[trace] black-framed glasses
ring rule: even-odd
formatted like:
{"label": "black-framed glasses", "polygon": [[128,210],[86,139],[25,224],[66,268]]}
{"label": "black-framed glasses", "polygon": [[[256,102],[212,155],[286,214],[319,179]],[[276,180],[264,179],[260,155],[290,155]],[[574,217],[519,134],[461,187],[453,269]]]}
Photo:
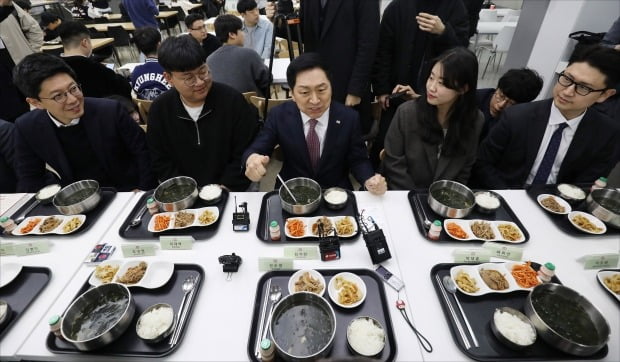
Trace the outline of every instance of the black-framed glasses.
{"label": "black-framed glasses", "polygon": [[560,72],[557,81],[561,86],[568,87],[575,85],[575,92],[581,96],[585,96],[593,92],[604,92],[609,88],[595,89],[588,86],[581,84],[577,82],[573,79],[562,72]]}
{"label": "black-framed glasses", "polygon": [[201,31],[207,29],[207,26],[206,25],[202,25],[204,26],[200,26],[195,28],[190,28],[190,30],[195,31]]}
{"label": "black-framed glasses", "polygon": [[205,81],[210,78],[210,73],[209,69],[205,66],[202,68],[197,72],[190,75],[186,77],[179,77],[184,83],[187,87],[192,87],[196,84],[198,79]]}
{"label": "black-framed glasses", "polygon": [[495,92],[494,95],[500,103],[502,102],[506,102],[507,105],[514,105],[518,103],[512,99],[508,97],[498,88]]}
{"label": "black-framed glasses", "polygon": [[37,97],[40,99],[50,99],[60,104],[64,104],[67,100],[69,94],[73,95],[75,97],[81,96],[82,94],[81,85],[79,84],[73,84],[67,91],[63,92],[60,93],[52,97]]}

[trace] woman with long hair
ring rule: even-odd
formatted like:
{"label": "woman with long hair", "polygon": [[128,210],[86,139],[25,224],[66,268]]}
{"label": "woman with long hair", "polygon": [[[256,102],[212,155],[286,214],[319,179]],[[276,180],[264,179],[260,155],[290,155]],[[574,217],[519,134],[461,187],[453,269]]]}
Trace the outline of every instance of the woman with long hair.
{"label": "woman with long hair", "polygon": [[[445,179],[466,183],[469,179],[471,168],[475,161],[479,135],[485,119],[476,104],[476,92],[478,65],[475,55],[464,47],[457,47],[446,51],[432,61],[430,73],[426,82],[425,92],[416,99],[405,102],[398,108],[387,133],[385,141],[384,175],[387,180],[389,189],[402,190],[427,187],[436,180]],[[393,92],[408,90],[409,97],[416,96],[409,86],[397,86]]]}

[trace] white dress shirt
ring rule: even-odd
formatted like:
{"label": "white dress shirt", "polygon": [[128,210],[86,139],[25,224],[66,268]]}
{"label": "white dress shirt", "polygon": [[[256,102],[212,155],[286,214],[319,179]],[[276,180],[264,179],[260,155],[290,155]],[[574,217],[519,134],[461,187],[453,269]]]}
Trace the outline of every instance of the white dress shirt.
{"label": "white dress shirt", "polygon": [[[316,120],[318,121],[315,127],[315,131],[317,134],[320,144],[320,154],[322,154],[324,147],[324,142],[327,130],[329,118],[329,108]],[[308,132],[310,128],[310,124],[309,120],[311,119],[309,116],[302,112],[300,112],[303,124],[304,136],[307,137]]]}
{"label": "white dress shirt", "polygon": [[568,125],[562,133],[562,137],[560,145],[549,176],[546,183],[551,184],[555,184],[557,181],[557,177],[559,170],[577,129],[585,113],[585,112],[575,118],[568,120],[563,116],[553,102],[552,102],[549,120],[541,143],[536,157],[525,184],[531,184],[541,163],[549,143],[554,132],[559,126],[562,123],[566,122]]}
{"label": "white dress shirt", "polygon": [[64,124],[56,119],[56,118],[52,116],[52,115],[48,110],[48,115],[57,128],[74,126],[75,125],[79,124],[80,118],[73,119],[69,124]]}

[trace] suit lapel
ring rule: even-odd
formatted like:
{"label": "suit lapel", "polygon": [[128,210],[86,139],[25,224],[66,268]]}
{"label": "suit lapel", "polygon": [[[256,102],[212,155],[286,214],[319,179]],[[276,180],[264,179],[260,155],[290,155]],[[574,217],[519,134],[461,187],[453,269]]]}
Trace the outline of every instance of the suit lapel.
{"label": "suit lapel", "polygon": [[[88,137],[88,140],[100,164],[103,168],[105,172],[109,171],[111,168],[107,161],[106,152],[107,148],[104,142],[103,132],[99,128],[100,122],[98,122],[97,116],[93,114],[93,112],[89,110],[86,101],[85,103],[85,111],[83,116],[80,121],[83,125],[85,131]],[[116,175],[108,175],[112,178]]]}
{"label": "suit lapel", "polygon": [[588,148],[588,145],[592,142],[591,139],[595,131],[595,127],[594,126],[595,122],[593,119],[596,113],[593,111],[587,110],[574,135],[559,170],[557,179],[560,180],[562,176],[570,166],[574,160],[578,158],[581,153]]}
{"label": "suit lapel", "polygon": [[74,177],[65,154],[64,153],[56,135],[54,127],[56,127],[45,110],[39,130],[32,135],[34,139],[33,144],[37,145],[41,150],[42,159],[52,168],[57,172],[60,177],[65,176],[65,178],[60,181],[64,184],[74,182]]}
{"label": "suit lapel", "polygon": [[341,120],[335,115],[333,111],[333,107],[330,107],[330,111],[327,130],[325,137],[323,141],[323,151],[320,158],[318,168],[320,170],[322,165],[329,160],[330,155],[333,151],[333,147],[338,141],[340,132],[342,125]]}
{"label": "suit lapel", "polygon": [[[326,34],[331,24],[335,19],[339,9],[342,3],[342,0],[327,0],[326,8],[326,12],[324,22],[321,29],[320,38],[322,40]],[[316,3],[320,4],[320,0],[315,0]]]}
{"label": "suit lapel", "polygon": [[538,103],[538,107],[534,111],[530,119],[524,121],[527,123],[526,132],[533,136],[527,138],[526,158],[525,162],[526,172],[529,173],[539,150],[549,119],[551,108],[551,103],[553,100],[549,100],[549,101]]}

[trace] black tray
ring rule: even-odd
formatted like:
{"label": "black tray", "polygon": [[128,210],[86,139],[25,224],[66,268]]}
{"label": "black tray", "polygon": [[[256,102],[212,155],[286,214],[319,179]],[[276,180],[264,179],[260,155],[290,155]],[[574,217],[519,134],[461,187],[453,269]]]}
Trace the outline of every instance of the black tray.
{"label": "black tray", "polygon": [[[182,284],[187,277],[200,275],[200,280],[196,287],[195,294],[199,293],[204,280],[204,271],[201,266],[194,264],[175,264],[173,276],[164,286],[154,289],[148,289],[136,287],[130,288],[135,304],[135,315],[127,330],[117,340],[102,348],[89,352],[81,352],[73,345],[58,338],[50,332],[47,337],[46,344],[49,351],[54,353],[73,354],[142,357],[162,357],[170,354],[180,345],[188,325],[195,305],[196,295],[189,306],[186,323],[180,332],[179,343],[172,347],[169,344],[169,336],[157,344],[147,344],[137,336],[135,326],[140,314],[148,307],[157,303],[169,303],[177,314],[183,297]],[[91,287],[87,279],[76,295],[76,298]]]}
{"label": "black tray", "polygon": [[[384,350],[375,359],[383,361],[393,361],[396,355],[397,348],[389,310],[389,304],[386,298],[383,282],[375,272],[367,269],[341,270],[335,269],[316,269],[325,277],[325,292],[324,296],[331,304],[335,312],[337,328],[331,352],[323,358],[336,359],[354,358],[353,353],[347,348],[346,329],[351,320],[359,316],[369,316],[375,318],[384,326],[386,333],[386,341]],[[357,275],[365,282],[367,288],[366,299],[360,306],[350,309],[341,308],[332,302],[328,296],[327,287],[331,278],[335,275],[346,270]],[[269,293],[266,282],[271,278],[271,285],[280,285],[282,292],[282,298],[288,295],[288,282],[295,270],[288,271],[273,271],[264,274],[258,282],[248,343],[248,355],[251,361],[260,362],[255,356],[257,331],[263,302],[265,298],[265,293]],[[282,361],[276,353],[275,361]]]}
{"label": "black tray", "polygon": [[0,341],[9,330],[17,321],[39,294],[47,285],[51,277],[51,272],[49,268],[43,267],[38,267],[24,266],[17,277],[11,282],[0,289],[0,299],[5,300],[12,310],[11,315],[7,318],[11,318],[4,327],[0,328]]}
{"label": "black tray", "polygon": [[[499,342],[493,334],[490,327],[490,321],[496,308],[505,306],[514,308],[523,312],[523,307],[529,291],[516,291],[508,293],[492,293],[480,296],[469,296],[457,291],[459,301],[479,343],[479,347],[473,346],[468,350],[462,345],[461,338],[438,284],[444,276],[450,275],[450,267],[463,264],[452,263],[436,264],[431,270],[430,276],[454,340],[459,349],[467,356],[478,361],[501,361],[564,360],[595,359],[603,359],[609,351],[607,345],[592,356],[584,357],[570,355],[556,349],[545,342],[539,337],[533,345],[521,351],[515,351],[508,348]],[[453,296],[446,292],[455,311],[458,316],[461,316]],[[467,335],[468,333],[464,321],[460,319],[461,324]],[[540,266],[540,264],[532,262],[532,266],[536,271]],[[554,276],[551,282],[560,283],[559,279]],[[439,282],[435,279],[439,276]]]}
{"label": "black tray", "polygon": [[[115,188],[107,187],[101,187],[101,199],[98,205],[91,211],[84,213],[87,216],[83,226],[76,231],[68,234],[48,234],[44,235],[38,234],[29,234],[17,236],[10,234],[2,234],[3,237],[20,237],[35,236],[39,237],[43,236],[47,237],[66,236],[73,236],[87,231],[98,219],[116,196],[117,192]],[[57,215],[62,214],[53,206],[52,202],[47,204],[40,204],[30,211],[26,217],[33,216],[42,216]],[[26,203],[11,216],[11,218],[15,219],[28,207],[35,201],[34,195]],[[0,230],[4,230],[1,227]]]}
{"label": "black tray", "polygon": [[[606,224],[608,230],[603,234],[592,234],[583,232],[574,227],[569,220],[567,215],[562,215],[554,214],[544,210],[544,211],[556,226],[564,232],[573,236],[580,237],[596,237],[614,235],[620,235],[620,229],[612,227]],[[544,185],[532,185],[526,189],[527,195],[533,200],[537,207],[540,207],[537,200],[538,195],[543,194],[551,194],[560,197],[555,184],[546,184]],[[582,211],[590,214],[586,207],[585,200],[575,205],[571,205],[572,211]],[[588,194],[589,192],[589,186],[580,187]]]}
{"label": "black tray", "polygon": [[144,193],[138,201],[121,226],[119,230],[119,234],[122,238],[129,239],[157,239],[161,236],[176,235],[191,236],[196,240],[202,240],[210,238],[216,233],[221,220],[224,216],[223,212],[230,193],[226,190],[222,190],[222,197],[216,204],[209,204],[198,197],[191,208],[200,208],[208,206],[213,206],[219,208],[219,217],[217,221],[209,226],[191,227],[180,229],[173,229],[162,232],[155,233],[148,231],[148,225],[152,217],[148,210],[142,215],[142,221],[140,225],[132,228],[128,228],[129,223],[133,220],[138,211],[145,205],[148,198],[152,197],[154,190],[151,190]]}
{"label": "black tray", "polygon": [[[311,236],[302,238],[288,238],[285,234],[285,225],[284,221],[288,218],[297,217],[282,209],[281,202],[278,191],[272,191],[265,194],[262,199],[260,213],[256,230],[256,234],[259,239],[265,242],[275,243],[288,242],[319,242],[318,237]],[[315,212],[303,216],[303,217],[322,216],[352,216],[358,226],[358,231],[353,235],[346,237],[339,237],[340,241],[357,239],[360,233],[359,221],[358,218],[359,214],[356,199],[354,193],[346,189],[348,196],[347,205],[342,209],[338,210],[334,210],[327,208],[324,199]],[[281,239],[278,241],[271,240],[269,232],[269,223],[273,220],[277,221],[280,226],[281,234]]]}
{"label": "black tray", "polygon": [[[431,241],[446,242],[460,242],[458,243],[471,242],[482,243],[486,240],[458,240],[451,237],[447,234],[444,227],[441,232],[439,239],[435,240],[428,238],[428,232],[423,223],[424,216],[417,208],[422,207],[430,221],[437,220],[443,221],[445,218],[435,213],[430,207],[427,201],[428,194],[428,190],[411,190],[408,194],[408,198],[418,229],[424,238]],[[494,240],[494,242],[514,244],[519,244],[527,242],[530,237],[529,233],[506,201],[501,195],[494,193],[500,199],[500,206],[495,213],[489,214],[481,213],[474,208],[470,214],[465,219],[469,220],[478,219],[494,221],[492,220],[511,221],[518,225],[523,233],[525,239],[523,242],[517,243],[500,240]]]}

